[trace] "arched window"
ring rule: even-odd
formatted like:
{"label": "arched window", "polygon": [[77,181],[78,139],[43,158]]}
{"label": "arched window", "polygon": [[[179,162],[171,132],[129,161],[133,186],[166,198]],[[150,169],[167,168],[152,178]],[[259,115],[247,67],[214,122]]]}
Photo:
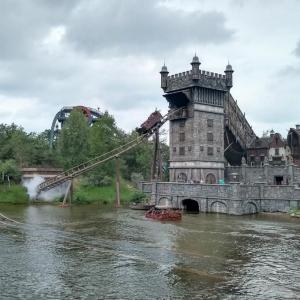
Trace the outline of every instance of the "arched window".
{"label": "arched window", "polygon": [[210,173],[206,176],[206,184],[216,184],[216,178],[214,174]]}
{"label": "arched window", "polygon": [[183,173],[179,173],[177,177],[177,181],[180,182],[187,182],[187,175],[186,174],[182,172]]}

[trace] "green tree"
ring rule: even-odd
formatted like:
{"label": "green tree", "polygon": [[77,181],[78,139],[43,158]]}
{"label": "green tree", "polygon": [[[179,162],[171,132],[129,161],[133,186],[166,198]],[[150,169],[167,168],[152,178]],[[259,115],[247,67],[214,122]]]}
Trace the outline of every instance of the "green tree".
{"label": "green tree", "polygon": [[21,173],[19,168],[17,165],[15,160],[9,159],[10,160],[0,161],[0,182],[2,183],[6,182],[11,183],[9,182],[13,181],[17,183],[20,182],[21,177]]}
{"label": "green tree", "polygon": [[76,165],[81,163],[88,159],[89,151],[89,129],[86,118],[83,113],[79,110],[73,110],[64,125],[59,136],[58,141],[58,154],[61,156],[62,162],[65,168],[69,168]]}
{"label": "green tree", "polygon": [[[93,157],[106,153],[119,146],[122,142],[125,134],[116,126],[115,119],[106,111],[101,118],[96,121],[90,130],[89,140],[90,146],[90,156]],[[112,178],[114,175],[114,161],[112,160],[103,164],[89,173],[87,176],[89,183],[93,185],[107,185],[108,182],[111,182]]]}

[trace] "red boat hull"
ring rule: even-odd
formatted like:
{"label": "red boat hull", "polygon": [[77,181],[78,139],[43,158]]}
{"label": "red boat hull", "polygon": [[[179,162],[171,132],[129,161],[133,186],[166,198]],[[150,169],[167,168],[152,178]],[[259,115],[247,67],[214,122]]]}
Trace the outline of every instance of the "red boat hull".
{"label": "red boat hull", "polygon": [[145,213],[145,217],[157,220],[166,221],[177,221],[182,219],[182,215],[181,212],[168,209],[159,210],[151,209]]}

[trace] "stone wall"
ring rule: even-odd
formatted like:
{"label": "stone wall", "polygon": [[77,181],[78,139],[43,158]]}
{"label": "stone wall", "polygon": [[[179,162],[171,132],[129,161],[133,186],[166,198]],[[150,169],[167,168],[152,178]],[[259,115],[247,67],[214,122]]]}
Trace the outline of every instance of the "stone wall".
{"label": "stone wall", "polygon": [[235,215],[251,214],[261,212],[286,212],[293,208],[300,208],[300,188],[292,186],[273,186],[261,184],[245,185],[237,183],[235,184],[215,185],[199,184],[192,184],[172,182],[140,182],[140,189],[151,197],[152,203],[163,205],[168,202],[174,208],[178,208],[182,209],[184,200],[190,199],[197,202],[199,207],[199,211],[204,212],[214,212],[225,213]]}
{"label": "stone wall", "polygon": [[275,177],[282,176],[283,179],[282,184],[285,185],[293,185],[300,186],[300,168],[297,166],[292,164],[283,166],[274,166],[266,164],[262,167],[252,166],[244,165],[240,167],[234,166],[235,167],[230,166],[225,168],[225,183],[235,182],[239,182],[245,184],[266,183],[270,185],[275,184]]}

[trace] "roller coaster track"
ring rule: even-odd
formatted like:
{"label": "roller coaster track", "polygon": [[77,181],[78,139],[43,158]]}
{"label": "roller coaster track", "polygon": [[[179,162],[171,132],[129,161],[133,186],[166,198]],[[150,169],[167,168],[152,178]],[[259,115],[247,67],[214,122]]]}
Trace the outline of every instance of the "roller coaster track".
{"label": "roller coaster track", "polygon": [[172,111],[167,114],[163,116],[162,120],[157,124],[148,132],[140,136],[136,139],[129,142],[110,151],[69,169],[48,180],[45,181],[38,185],[37,190],[37,194],[38,196],[41,192],[49,190],[85,173],[95,168],[100,165],[117,157],[135,147],[153,135],[162,125],[168,121],[169,117],[177,112],[182,109],[178,109],[173,111]]}

